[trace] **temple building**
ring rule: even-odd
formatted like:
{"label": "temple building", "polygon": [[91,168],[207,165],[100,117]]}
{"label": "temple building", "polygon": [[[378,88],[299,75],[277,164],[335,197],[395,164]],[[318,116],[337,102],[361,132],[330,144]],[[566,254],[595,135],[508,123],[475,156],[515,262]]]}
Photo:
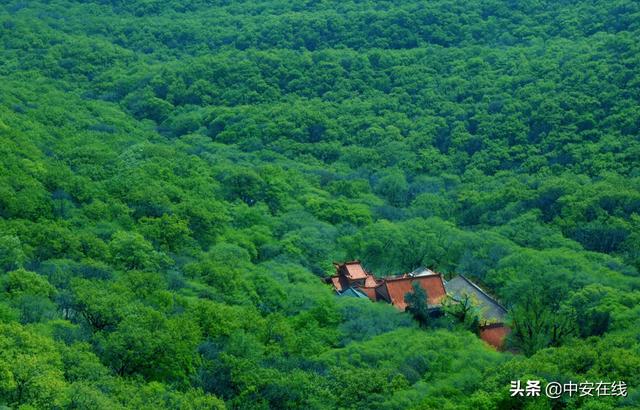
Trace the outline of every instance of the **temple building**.
{"label": "temple building", "polygon": [[373,275],[365,270],[362,266],[359,260],[340,263],[333,263],[337,273],[331,277],[326,279],[327,282],[332,284],[338,294],[342,294],[350,288],[357,290],[365,295],[374,301],[378,300],[376,296],[375,290],[381,283],[381,281],[376,280]]}
{"label": "temple building", "polygon": [[338,295],[365,298],[375,301],[383,301],[392,305],[402,311],[406,311],[405,295],[413,291],[413,284],[417,282],[427,295],[427,306],[435,313],[439,313],[443,302],[447,296],[455,302],[462,300],[465,296],[470,298],[475,306],[479,308],[481,321],[479,335],[483,340],[496,348],[501,349],[510,330],[505,323],[506,309],[487,293],[463,275],[458,275],[449,281],[445,281],[441,274],[425,268],[421,268],[406,274],[378,279],[371,273],[366,271],[359,260],[338,263],[333,263],[337,273],[325,279],[326,283],[331,284]]}
{"label": "temple building", "polygon": [[340,263],[334,263],[336,274],[326,279],[326,283],[331,283],[338,294],[344,296],[365,295],[373,301],[386,301],[402,311],[406,310],[407,306],[404,299],[406,293],[412,292],[413,283],[417,282],[426,291],[428,306],[433,309],[439,308],[446,294],[442,275],[427,269],[422,269],[403,275],[381,279],[377,279],[363,268],[359,260]]}

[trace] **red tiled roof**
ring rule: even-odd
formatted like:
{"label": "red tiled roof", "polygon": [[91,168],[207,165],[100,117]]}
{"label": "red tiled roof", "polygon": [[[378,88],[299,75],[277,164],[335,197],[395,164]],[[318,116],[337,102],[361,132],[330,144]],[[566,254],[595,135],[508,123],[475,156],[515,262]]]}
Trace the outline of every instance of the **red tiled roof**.
{"label": "red tiled roof", "polygon": [[350,281],[346,278],[343,276],[335,275],[330,277],[330,282],[326,283],[331,283],[337,291],[341,292],[345,290],[351,286],[352,285]]}
{"label": "red tiled roof", "polygon": [[428,305],[439,305],[446,294],[442,278],[440,274],[436,274],[427,276],[409,277],[405,276],[398,278],[390,278],[386,279],[384,285],[386,288],[389,302],[401,310],[405,310],[407,305],[404,299],[405,295],[413,291],[412,284],[416,281],[426,291],[428,300]]}
{"label": "red tiled roof", "polygon": [[380,283],[376,281],[376,280],[373,275],[368,274],[366,277],[365,284],[364,282],[364,287],[371,288],[378,286]]}
{"label": "red tiled roof", "polygon": [[399,277],[386,278],[381,280],[366,272],[358,260],[341,263],[334,263],[336,270],[336,275],[326,279],[326,283],[331,283],[336,291],[341,292],[354,286],[372,300],[385,300],[401,310],[405,310],[407,305],[404,300],[405,294],[413,291],[412,282],[418,282],[428,295],[428,305],[432,306],[439,305],[446,294],[442,278],[440,274],[425,270],[426,274],[417,276],[406,274]]}
{"label": "red tiled roof", "polygon": [[367,277],[367,274],[361,265],[360,261],[353,261],[351,262],[347,262],[343,264],[344,268],[346,272],[346,276],[351,280],[355,280],[364,279]]}
{"label": "red tiled roof", "polygon": [[341,285],[339,276],[332,276],[331,279],[331,281],[334,287],[337,291],[342,291],[342,285]]}

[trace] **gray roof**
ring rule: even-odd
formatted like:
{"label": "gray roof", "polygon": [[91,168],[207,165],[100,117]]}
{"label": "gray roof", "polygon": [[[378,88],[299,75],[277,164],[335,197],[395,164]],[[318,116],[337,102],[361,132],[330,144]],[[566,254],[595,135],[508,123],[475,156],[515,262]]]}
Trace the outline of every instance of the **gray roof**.
{"label": "gray roof", "polygon": [[503,306],[474,283],[462,275],[458,275],[445,283],[445,288],[448,294],[455,299],[459,300],[466,295],[472,298],[473,303],[478,306],[481,312],[481,319],[499,322],[504,322],[507,312]]}
{"label": "gray roof", "polygon": [[346,296],[353,297],[364,298],[368,299],[368,296],[362,292],[352,287],[349,287],[341,292],[337,292],[338,296]]}

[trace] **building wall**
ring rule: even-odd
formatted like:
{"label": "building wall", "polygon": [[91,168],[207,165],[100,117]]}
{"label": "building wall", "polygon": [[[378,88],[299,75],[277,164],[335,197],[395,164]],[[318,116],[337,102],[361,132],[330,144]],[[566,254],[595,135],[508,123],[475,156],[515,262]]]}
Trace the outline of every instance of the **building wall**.
{"label": "building wall", "polygon": [[505,339],[511,331],[509,327],[505,325],[500,323],[501,324],[494,324],[483,327],[480,328],[480,338],[497,349],[501,350],[504,346]]}
{"label": "building wall", "polygon": [[377,296],[376,288],[372,287],[359,287],[358,289],[364,293],[373,301],[377,301],[378,299],[378,294]]}

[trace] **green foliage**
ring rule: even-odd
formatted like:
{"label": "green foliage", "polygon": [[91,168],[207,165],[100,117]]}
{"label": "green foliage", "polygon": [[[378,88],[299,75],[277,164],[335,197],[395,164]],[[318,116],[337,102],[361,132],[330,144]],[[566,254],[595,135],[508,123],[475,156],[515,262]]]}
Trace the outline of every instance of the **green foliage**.
{"label": "green foliage", "polygon": [[104,362],[118,374],[123,376],[135,374],[140,374],[149,380],[163,380],[182,384],[186,384],[190,376],[195,372],[198,361],[196,351],[200,333],[198,328],[192,323],[179,316],[166,320],[161,313],[148,309],[141,309],[127,315],[117,326],[114,330],[104,337],[104,341],[100,341]]}
{"label": "green foliage", "polygon": [[0,263],[2,271],[10,271],[23,266],[26,258],[24,253],[21,248],[21,244],[19,238],[14,236],[4,236],[0,238]]}
{"label": "green foliage", "polygon": [[[120,231],[115,233],[112,238],[109,245],[109,250],[112,257],[113,264],[121,269],[130,270],[138,269],[151,271],[159,269],[162,261],[162,255],[158,253],[153,249],[152,245],[139,234]],[[172,234],[165,229],[163,233],[168,234]]]}
{"label": "green foliage", "polygon": [[551,346],[560,346],[568,338],[577,334],[575,313],[568,309],[559,309],[546,305],[549,301],[535,295],[524,295],[524,300],[512,311],[510,322],[512,329],[509,339],[509,345],[519,350],[524,354],[528,356],[543,348]]}
{"label": "green foliage", "polygon": [[458,301],[449,296],[443,301],[443,310],[445,314],[455,319],[465,328],[476,334],[479,333],[480,320],[483,312],[481,310],[478,305],[478,301],[474,298],[465,294]]}
{"label": "green foliage", "polygon": [[2,285],[2,290],[7,293],[10,298],[17,298],[26,295],[30,295],[47,297],[49,298],[54,296],[55,289],[45,278],[35,273],[22,269],[10,272],[3,278]]}
{"label": "green foliage", "polygon": [[[424,409],[635,408],[639,400],[640,258],[640,93],[640,6],[632,0],[507,2],[493,1],[314,1],[6,0],[0,6],[0,407],[105,409],[340,408]],[[448,315],[420,328],[412,317],[384,304],[336,297],[319,279],[333,272],[332,261],[357,258],[379,276],[408,272],[423,265],[450,277],[458,272],[481,284],[508,308],[512,345],[520,354],[494,352],[475,336],[477,313],[472,300],[447,306]],[[541,400],[509,397],[509,381],[528,378],[552,381],[625,380],[631,388],[627,398]],[[429,322],[421,288],[408,295],[410,310],[423,323]]]}
{"label": "green foliage", "polygon": [[25,405],[37,408],[58,408],[67,405],[66,391],[68,387],[61,370],[61,357],[54,345],[53,341],[22,328],[16,324],[1,324],[0,351],[0,396],[6,405],[16,406]]}
{"label": "green foliage", "polygon": [[427,292],[422,288],[418,282],[413,282],[412,287],[412,291],[404,295],[404,299],[407,305],[406,309],[418,322],[421,326],[425,327],[429,325],[429,308],[427,302]]}

